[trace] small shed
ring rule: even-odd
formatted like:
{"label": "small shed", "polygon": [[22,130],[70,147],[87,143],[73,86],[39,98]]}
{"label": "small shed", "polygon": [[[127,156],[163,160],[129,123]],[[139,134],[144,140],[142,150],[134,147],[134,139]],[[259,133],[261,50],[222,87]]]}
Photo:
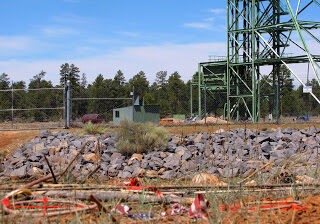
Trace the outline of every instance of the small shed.
{"label": "small shed", "polygon": [[[126,120],[133,121],[138,123],[151,122],[158,124],[160,120],[160,112],[159,114],[160,109],[159,105],[143,105],[139,105],[140,103],[137,105],[131,106],[114,109],[113,110],[113,124],[116,125],[120,125],[120,121]],[[140,101],[135,101],[138,102]],[[133,110],[134,107],[134,112]]]}
{"label": "small shed", "polygon": [[186,115],[184,114],[175,114],[174,113],[173,118],[178,119],[186,120],[184,119],[186,119]]}

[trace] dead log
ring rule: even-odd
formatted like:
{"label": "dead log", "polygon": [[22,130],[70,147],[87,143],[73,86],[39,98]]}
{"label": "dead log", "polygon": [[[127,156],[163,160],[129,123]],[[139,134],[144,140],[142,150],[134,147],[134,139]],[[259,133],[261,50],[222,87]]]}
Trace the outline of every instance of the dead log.
{"label": "dead log", "polygon": [[49,197],[67,198],[69,199],[73,198],[75,200],[90,200],[90,194],[94,194],[97,199],[101,201],[108,201],[117,200],[129,202],[139,202],[141,201],[149,203],[154,203],[169,204],[173,203],[188,204],[192,204],[194,198],[189,198],[170,196],[159,196],[140,194],[129,193],[110,191],[76,191],[72,192],[60,191],[49,191],[44,193],[44,196]]}

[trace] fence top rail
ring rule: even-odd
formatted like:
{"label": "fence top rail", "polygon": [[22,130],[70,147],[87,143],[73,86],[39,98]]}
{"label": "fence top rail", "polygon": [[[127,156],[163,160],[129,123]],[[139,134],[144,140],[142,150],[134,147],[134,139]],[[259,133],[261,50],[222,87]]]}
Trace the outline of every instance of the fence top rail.
{"label": "fence top rail", "polygon": [[63,110],[66,108],[62,107],[56,107],[54,108],[20,108],[14,109],[16,108],[6,109],[0,109],[0,112],[15,111],[24,111],[39,110]]}
{"label": "fence top rail", "polygon": [[71,100],[77,100],[75,101],[80,100],[132,100],[132,98],[71,98]]}
{"label": "fence top rail", "polygon": [[5,92],[20,91],[33,91],[48,90],[63,90],[66,88],[43,88],[27,89],[14,89],[10,88],[12,89],[1,89],[0,92]]}

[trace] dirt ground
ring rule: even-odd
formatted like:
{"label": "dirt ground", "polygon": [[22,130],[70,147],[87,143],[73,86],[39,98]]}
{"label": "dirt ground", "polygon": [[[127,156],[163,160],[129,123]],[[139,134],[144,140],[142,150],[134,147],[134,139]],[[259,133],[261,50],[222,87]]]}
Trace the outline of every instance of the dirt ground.
{"label": "dirt ground", "polygon": [[[216,205],[209,204],[207,211],[210,217],[209,221],[201,219],[196,220],[190,219],[187,214],[162,217],[159,214],[164,211],[170,211],[170,207],[157,204],[145,204],[143,205],[135,203],[123,203],[132,207],[131,214],[150,214],[154,216],[154,218],[145,220],[139,219],[135,220],[126,216],[114,214],[114,216],[118,223],[128,223],[132,224],[137,223],[166,223],[170,224],[191,223],[201,223],[205,224],[209,223],[238,224],[249,224],[253,223],[270,224],[268,223],[277,224],[313,224],[320,223],[320,195],[310,195],[300,201],[306,209],[304,210],[294,210],[292,209],[288,210],[276,209],[263,211],[249,212],[245,209],[238,211],[214,211]],[[36,223],[94,223],[112,223],[109,216],[105,214],[101,215],[96,211],[92,211],[87,213],[82,213],[75,215],[69,215],[57,218],[57,217],[46,220],[42,220]],[[292,196],[287,198],[265,198],[260,201],[283,200],[293,200]],[[250,197],[247,202],[255,201],[255,198]],[[109,207],[106,203],[105,207]]]}
{"label": "dirt ground", "polygon": [[36,130],[30,130],[28,131],[6,131],[0,132],[0,155],[6,156],[7,155],[23,143],[27,142],[34,138],[36,135],[40,133],[40,131]]}

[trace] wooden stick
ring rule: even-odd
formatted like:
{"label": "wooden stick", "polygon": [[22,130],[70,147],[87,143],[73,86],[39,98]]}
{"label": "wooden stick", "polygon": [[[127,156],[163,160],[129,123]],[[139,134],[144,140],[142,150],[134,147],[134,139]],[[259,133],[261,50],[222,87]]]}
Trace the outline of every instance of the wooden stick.
{"label": "wooden stick", "polygon": [[89,196],[91,200],[97,204],[99,211],[101,211],[101,210],[105,213],[109,212],[108,211],[97,198],[95,198],[91,193]]}
{"label": "wooden stick", "polygon": [[294,224],[295,222],[296,210],[294,209],[291,220],[291,224]]}
{"label": "wooden stick", "polygon": [[89,200],[90,196],[89,195],[94,193],[96,198],[99,200],[104,201],[108,201],[117,200],[133,202],[138,202],[142,200],[146,202],[155,202],[169,204],[173,203],[188,204],[192,204],[194,198],[175,197],[167,196],[142,195],[140,194],[129,193],[110,191],[90,191],[92,192],[84,191],[76,191],[72,192],[58,191],[53,190],[53,191],[44,192],[44,196],[48,197],[71,198],[77,199],[80,200]]}
{"label": "wooden stick", "polygon": [[255,171],[250,175],[238,183],[242,183],[246,181],[262,170],[273,163],[274,161],[273,160],[269,162],[259,168],[259,169]]}
{"label": "wooden stick", "polygon": [[[155,186],[160,190],[178,190],[180,189],[185,190],[189,189],[190,190],[210,190],[215,189],[219,190],[230,189],[228,190],[235,189],[263,189],[286,188],[290,188],[294,187],[305,188],[309,187],[314,188],[319,188],[320,184],[297,184],[291,183],[293,184],[273,184],[255,185],[249,186],[241,185],[243,186],[238,185],[220,186],[206,186],[208,185],[200,186],[192,186],[188,185],[184,186]],[[128,187],[122,186],[107,185],[89,184],[48,184],[44,183],[41,187],[37,186],[33,187],[32,190],[54,189],[58,188],[62,190],[65,189],[81,190],[90,189],[101,189],[118,190],[125,189]],[[24,185],[14,185],[12,186],[4,187],[0,187],[0,190],[12,190],[26,186]],[[49,179],[53,178],[49,174]],[[48,180],[48,177],[44,177],[46,178],[44,181]],[[43,181],[37,182],[39,183]],[[27,187],[30,188],[32,187]]]}
{"label": "wooden stick", "polygon": [[101,167],[100,163],[94,170],[90,172],[86,178],[81,182],[84,183],[95,173],[101,168]]}
{"label": "wooden stick", "polygon": [[84,150],[85,149],[88,142],[86,142],[77,154],[71,161],[65,170],[61,173],[59,179],[57,180],[61,179],[61,178],[67,171],[73,163]]}
{"label": "wooden stick", "polygon": [[111,214],[110,215],[110,211],[106,209],[100,201],[95,197],[91,194],[89,196],[92,201],[96,203],[99,210],[99,211],[103,211],[104,213],[109,215],[112,221],[112,222],[117,223],[118,223],[117,219]]}
{"label": "wooden stick", "polygon": [[55,176],[51,166],[46,156],[44,155],[43,155],[46,162],[48,166],[54,181],[54,184],[57,184],[58,183]]}
{"label": "wooden stick", "polygon": [[101,152],[100,141],[98,137],[97,140],[97,151],[99,156],[101,156]]}

